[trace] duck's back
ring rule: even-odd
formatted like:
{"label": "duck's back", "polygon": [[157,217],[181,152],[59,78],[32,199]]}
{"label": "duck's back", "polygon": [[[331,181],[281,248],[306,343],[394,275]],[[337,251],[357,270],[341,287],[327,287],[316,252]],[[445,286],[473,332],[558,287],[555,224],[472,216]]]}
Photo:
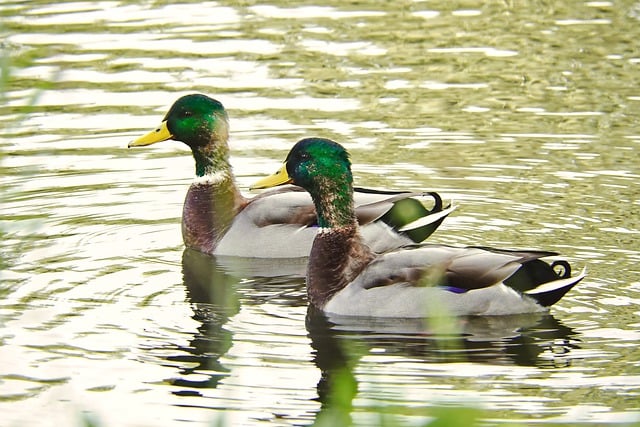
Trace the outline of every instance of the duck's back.
{"label": "duck's back", "polygon": [[306,192],[300,191],[283,191],[279,189],[264,193],[252,199],[235,217],[231,225],[214,250],[214,254],[221,255],[266,258],[295,258],[308,256],[317,231],[315,212],[310,198]]}

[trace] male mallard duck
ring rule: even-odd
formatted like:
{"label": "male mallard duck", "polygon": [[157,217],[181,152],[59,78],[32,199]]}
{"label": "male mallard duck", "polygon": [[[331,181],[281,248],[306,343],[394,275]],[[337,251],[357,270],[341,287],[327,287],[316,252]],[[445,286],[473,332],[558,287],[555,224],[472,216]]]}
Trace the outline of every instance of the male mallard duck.
{"label": "male mallard duck", "polygon": [[[227,114],[222,104],[216,100],[201,94],[191,94],[179,98],[173,105],[158,128],[130,143],[129,147],[144,146],[171,139],[183,142],[191,148],[195,160],[196,178],[188,190],[183,208],[182,231],[184,243],[189,248],[211,254],[249,257],[292,258],[308,256],[317,229],[315,212],[310,196],[299,187],[291,186],[266,192],[250,200],[242,196],[235,182],[229,160],[228,131],[229,127]],[[356,193],[356,212],[365,241],[375,251],[382,252],[408,243],[424,241],[454,208],[450,206],[444,207],[438,193],[416,193],[370,190],[362,189]],[[429,197],[434,199],[434,206],[430,211],[421,202]]]}
{"label": "male mallard duck", "polygon": [[341,145],[327,139],[309,138],[298,142],[289,153],[282,168],[276,174],[254,183],[253,188],[264,188],[289,183],[299,185],[309,192],[316,207],[319,229],[311,250],[307,271],[307,288],[310,302],[324,312],[333,314],[381,317],[422,317],[445,312],[460,315],[491,315],[524,313],[541,311],[553,304],[584,277],[584,272],[572,278],[569,262],[562,260],[548,264],[539,258],[558,254],[541,251],[517,251],[479,247],[455,247],[443,245],[421,245],[404,247],[382,254],[375,254],[363,240],[356,219],[353,201],[352,177],[349,156]]}

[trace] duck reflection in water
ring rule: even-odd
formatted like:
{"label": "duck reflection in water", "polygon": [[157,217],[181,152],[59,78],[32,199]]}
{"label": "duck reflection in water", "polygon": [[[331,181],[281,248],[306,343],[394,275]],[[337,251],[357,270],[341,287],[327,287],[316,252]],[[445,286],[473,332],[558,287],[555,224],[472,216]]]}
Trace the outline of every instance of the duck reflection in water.
{"label": "duck reflection in water", "polygon": [[187,295],[187,299],[193,311],[193,319],[200,323],[196,333],[186,346],[172,346],[171,351],[178,354],[164,358],[178,369],[179,377],[168,380],[171,384],[183,388],[173,393],[179,395],[200,395],[199,389],[217,388],[221,381],[229,375],[230,370],[219,361],[229,350],[233,343],[233,333],[226,325],[228,320],[240,312],[239,285],[241,281],[251,277],[252,285],[252,301],[258,305],[277,296],[279,303],[299,306],[304,303],[304,296],[302,278],[306,268],[306,258],[284,259],[263,259],[220,256],[216,257],[191,249],[185,249],[182,258],[183,279]]}
{"label": "duck reflection in water", "polygon": [[[179,395],[199,395],[198,389],[216,388],[221,380],[228,376],[229,370],[220,363],[219,358],[228,352],[232,344],[232,333],[224,327],[230,317],[238,313],[240,306],[236,291],[236,286],[239,280],[218,266],[214,258],[194,250],[185,249],[182,257],[183,277],[188,299],[194,312],[193,319],[201,323],[196,333],[187,346],[177,346],[181,354],[167,357],[168,361],[175,362],[181,376],[170,380],[172,384],[185,389],[173,393]],[[203,379],[202,373],[206,373],[206,378]],[[189,379],[190,375],[198,379]]]}
{"label": "duck reflection in water", "polygon": [[[306,326],[314,353],[314,361],[322,373],[317,388],[323,411],[330,411],[333,418],[349,405],[344,402],[336,403],[335,395],[355,397],[357,390],[357,381],[353,373],[354,368],[361,356],[369,354],[373,348],[387,356],[399,356],[430,363],[446,363],[467,362],[483,364],[528,366],[542,368],[555,368],[567,366],[571,363],[570,352],[579,348],[578,333],[547,313],[505,316],[450,317],[418,319],[368,318],[349,316],[328,316],[310,304],[307,311]],[[340,405],[337,411],[332,407],[335,403]]]}

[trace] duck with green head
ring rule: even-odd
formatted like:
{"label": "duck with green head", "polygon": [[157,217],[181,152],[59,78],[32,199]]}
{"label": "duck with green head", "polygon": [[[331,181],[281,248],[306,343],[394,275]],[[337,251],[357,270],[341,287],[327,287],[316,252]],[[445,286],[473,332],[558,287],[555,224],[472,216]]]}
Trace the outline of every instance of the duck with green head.
{"label": "duck with green head", "polygon": [[[208,254],[268,258],[295,258],[308,256],[318,227],[313,203],[308,194],[297,186],[288,186],[266,192],[250,199],[243,196],[236,184],[229,159],[229,124],[227,112],[219,101],[201,94],[191,94],[179,98],[172,106],[158,128],[130,143],[129,147],[144,146],[168,140],[182,141],[191,149],[195,162],[196,178],[188,190],[183,208],[182,225],[183,239],[186,246]],[[410,243],[421,242],[431,235],[452,210],[451,206],[444,206],[438,193],[418,193],[357,189],[356,194],[356,213],[365,241],[375,252],[381,252]],[[432,200],[434,205],[428,209],[425,203]]]}
{"label": "duck with green head", "polygon": [[542,258],[558,254],[544,251],[519,251],[478,247],[456,247],[444,245],[412,245],[377,255],[362,238],[355,213],[350,159],[345,149],[335,142],[320,138],[308,138],[298,142],[289,153],[282,168],[276,174],[254,183],[253,188],[264,188],[290,183],[301,186],[310,193],[317,211],[319,231],[313,243],[307,269],[307,289],[310,302],[318,308],[330,314],[381,317],[422,317],[445,312],[458,315],[501,315],[543,311],[556,302],[584,277],[584,272],[572,277],[569,263],[561,259],[547,264]]}

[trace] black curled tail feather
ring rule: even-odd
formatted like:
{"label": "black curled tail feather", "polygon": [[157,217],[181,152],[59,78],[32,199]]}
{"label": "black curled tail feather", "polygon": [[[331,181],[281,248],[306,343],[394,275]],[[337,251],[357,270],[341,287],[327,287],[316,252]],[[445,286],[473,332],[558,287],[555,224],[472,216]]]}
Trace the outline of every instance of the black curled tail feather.
{"label": "black curled tail feather", "polygon": [[[569,263],[565,260],[557,260],[557,261],[552,262],[551,267],[556,274],[557,274],[559,278],[567,278],[571,277],[571,267]],[[561,268],[559,272],[558,268],[557,267]]]}
{"label": "black curled tail feather", "polygon": [[558,260],[548,263],[539,259],[532,259],[523,263],[519,269],[511,276],[508,279],[504,280],[504,284],[534,299],[541,306],[548,307],[556,303],[572,288],[584,278],[584,272],[574,277],[571,276],[572,270],[570,264],[565,260]]}

